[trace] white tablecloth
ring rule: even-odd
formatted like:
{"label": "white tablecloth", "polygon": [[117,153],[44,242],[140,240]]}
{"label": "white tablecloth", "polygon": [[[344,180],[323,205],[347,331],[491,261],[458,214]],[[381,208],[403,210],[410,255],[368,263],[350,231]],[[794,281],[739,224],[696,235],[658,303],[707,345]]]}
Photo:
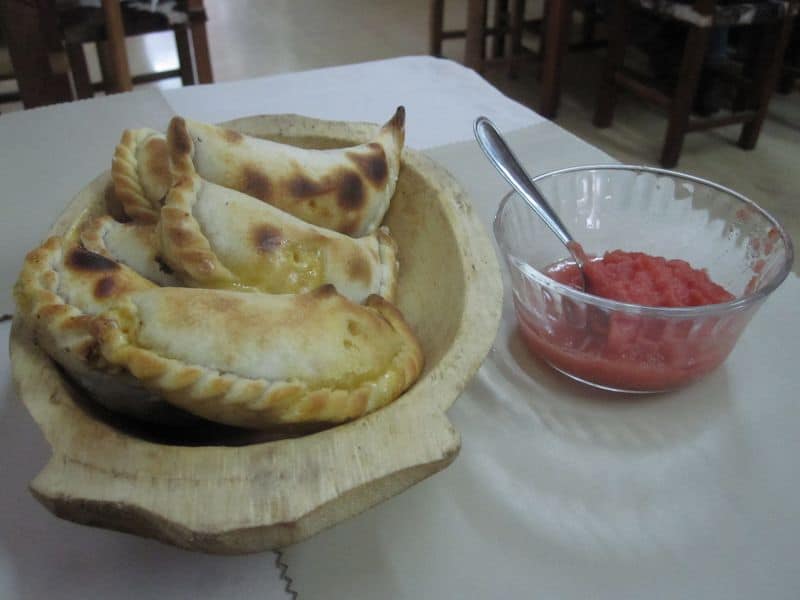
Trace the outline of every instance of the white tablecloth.
{"label": "white tablecloth", "polygon": [[[385,503],[289,549],[283,555],[301,598],[468,598],[525,597],[564,598],[796,598],[800,582],[796,561],[800,548],[799,490],[795,457],[800,455],[800,387],[795,376],[800,329],[796,316],[800,283],[793,274],[755,318],[725,366],[687,391],[625,402],[569,383],[526,356],[516,335],[508,297],[499,334],[483,368],[448,414],[463,438],[462,452],[450,468]],[[34,245],[69,197],[106,165],[121,127],[145,124],[162,128],[173,111],[213,122],[254,113],[293,112],[328,118],[381,121],[401,102],[409,108],[409,145],[424,149],[462,180],[487,227],[505,186],[469,141],[475,115],[485,113],[498,123],[532,173],[578,164],[608,161],[608,157],[503,96],[472,73],[452,63],[426,58],[408,58],[213,86],[134,94],[0,117],[0,174],[6,194],[0,241],[0,284],[9,290],[25,251]],[[211,557],[184,552],[151,541],[58,521],[38,505],[24,488],[49,456],[42,437],[10,389],[7,354],[0,355],[0,474],[0,598],[151,598],[286,597],[272,553],[243,557]],[[0,325],[5,341],[9,324]]]}
{"label": "white tablecloth", "polygon": [[[303,599],[348,598],[449,598],[666,599],[797,598],[800,582],[797,558],[800,547],[800,481],[796,461],[800,451],[800,382],[794,374],[800,352],[798,313],[800,280],[792,274],[755,317],[727,362],[704,381],[670,394],[622,398],[570,382],[529,356],[518,334],[506,276],[504,312],[498,336],[480,371],[447,415],[462,436],[462,451],[447,470],[359,516],[284,551],[295,589]],[[511,143],[531,173],[579,164],[608,162],[604,155],[546,122],[508,135]],[[427,152],[463,182],[487,228],[507,187],[473,144],[459,144]]]}

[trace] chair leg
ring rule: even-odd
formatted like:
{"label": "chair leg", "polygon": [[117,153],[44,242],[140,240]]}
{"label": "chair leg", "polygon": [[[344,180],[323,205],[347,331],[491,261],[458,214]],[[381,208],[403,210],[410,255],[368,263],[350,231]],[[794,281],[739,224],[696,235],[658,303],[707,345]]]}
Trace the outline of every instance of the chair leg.
{"label": "chair leg", "polygon": [[792,26],[792,18],[788,16],[774,27],[765,28],[759,44],[759,66],[756,77],[752,86],[752,99],[749,105],[756,109],[756,114],[753,119],[744,124],[738,142],[741,148],[749,150],[755,148],[768,108],[771,97],[782,69],[782,60],[790,37]]}
{"label": "chair leg", "polygon": [[466,34],[465,54],[464,63],[467,67],[475,70],[480,73],[483,69],[485,60],[486,21],[488,0],[469,0],[468,4]]}
{"label": "chair leg", "polygon": [[191,42],[188,28],[184,25],[174,26],[174,34],[179,62],[179,67],[181,79],[184,86],[196,84],[191,49]]}
{"label": "chair leg", "polygon": [[429,54],[435,57],[442,57],[442,36],[444,25],[444,0],[431,0],[429,7]]}
{"label": "chair leg", "polygon": [[549,4],[546,21],[543,25],[546,31],[544,41],[541,80],[541,93],[539,113],[543,116],[552,120],[556,116],[560,97],[561,80],[560,76],[563,62],[563,58],[567,50],[572,11],[572,0],[552,0]]}
{"label": "chair leg", "polygon": [[197,74],[198,83],[204,84],[209,83],[213,83],[213,75],[209,49],[205,22],[200,19],[193,19],[190,26]]}
{"label": "chair leg", "polygon": [[103,41],[99,41],[95,43],[102,79],[103,88],[106,95],[112,94],[116,88],[116,81],[115,72],[113,68],[109,48],[107,42]]}
{"label": "chair leg", "polygon": [[618,92],[616,82],[616,74],[623,66],[628,37],[627,32],[627,26],[629,11],[626,0],[615,0],[611,17],[609,36],[609,47],[598,92],[593,122],[596,127],[603,128],[608,127],[612,124]]}
{"label": "chair leg", "polygon": [[84,99],[93,97],[93,89],[89,74],[85,55],[82,43],[68,43],[65,45],[68,59],[74,82],[76,94],[78,99]]}
{"label": "chair leg", "polygon": [[492,38],[491,57],[498,58],[505,56],[505,42],[509,24],[509,0],[495,0],[494,21],[495,32]]}
{"label": "chair leg", "polygon": [[113,93],[131,91],[133,87],[126,47],[126,39],[120,3],[115,0],[102,0],[104,19],[107,38],[108,59],[115,75]]}
{"label": "chair leg", "polygon": [[693,101],[696,94],[705,57],[710,37],[710,28],[703,28],[691,26],[682,59],[677,86],[670,106],[668,126],[660,160],[662,167],[671,168],[677,164],[688,125]]}
{"label": "chair leg", "polygon": [[[523,50],[522,42],[522,38],[524,26],[525,8],[525,0],[512,0],[511,14],[510,19],[510,55],[512,58],[520,56]],[[518,75],[519,67],[518,63],[512,61],[509,65],[508,75],[512,79],[516,79]]]}
{"label": "chair leg", "polygon": [[544,2],[542,9],[542,15],[538,34],[539,36],[539,58],[536,75],[537,82],[541,85],[544,77],[545,64],[544,59],[544,54],[548,46],[548,42],[547,38],[548,34],[548,26],[550,22],[551,4],[550,2]]}

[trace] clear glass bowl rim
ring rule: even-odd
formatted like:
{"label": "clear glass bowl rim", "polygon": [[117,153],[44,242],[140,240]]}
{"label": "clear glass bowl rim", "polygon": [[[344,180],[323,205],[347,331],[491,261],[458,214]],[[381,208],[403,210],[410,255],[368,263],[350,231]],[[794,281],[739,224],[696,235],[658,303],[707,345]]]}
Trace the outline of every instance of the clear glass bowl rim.
{"label": "clear glass bowl rim", "polygon": [[778,273],[760,289],[753,293],[736,298],[728,302],[694,307],[654,307],[621,302],[592,295],[555,281],[534,267],[513,255],[508,249],[499,230],[499,221],[505,206],[518,192],[512,190],[505,195],[500,203],[493,222],[493,234],[505,256],[512,256],[526,268],[522,269],[525,275],[532,278],[538,283],[576,301],[601,307],[606,309],[625,313],[664,318],[690,318],[722,314],[743,310],[764,299],[778,287],[787,277],[793,264],[794,252],[792,240],[781,224],[769,213],[747,197],[729,188],[706,179],[677,171],[641,165],[621,164],[597,164],[564,168],[543,173],[532,178],[534,182],[559,175],[584,171],[625,171],[663,175],[679,178],[704,185],[734,197],[769,221],[784,241],[786,252],[784,263]]}

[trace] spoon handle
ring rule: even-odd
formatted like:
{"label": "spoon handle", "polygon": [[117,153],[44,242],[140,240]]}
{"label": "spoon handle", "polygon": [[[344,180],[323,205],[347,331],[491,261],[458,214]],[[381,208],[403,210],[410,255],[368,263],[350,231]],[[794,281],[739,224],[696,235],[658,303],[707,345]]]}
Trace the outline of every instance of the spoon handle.
{"label": "spoon handle", "polygon": [[555,212],[537,188],[512,151],[501,136],[492,122],[484,116],[479,116],[474,123],[474,132],[479,145],[490,161],[501,174],[530,206],[561,241],[566,245],[575,242]]}

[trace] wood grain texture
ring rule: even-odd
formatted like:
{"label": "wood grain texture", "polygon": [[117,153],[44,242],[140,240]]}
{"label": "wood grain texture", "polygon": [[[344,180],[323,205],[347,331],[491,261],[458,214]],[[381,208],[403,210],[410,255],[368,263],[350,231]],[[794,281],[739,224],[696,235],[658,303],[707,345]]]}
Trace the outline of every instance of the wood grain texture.
{"label": "wood grain texture", "polygon": [[[165,435],[143,435],[112,414],[96,409],[36,345],[30,332],[19,319],[13,325],[10,344],[13,375],[17,391],[53,449],[51,460],[30,486],[35,497],[57,516],[80,523],[152,537],[191,550],[230,554],[261,551],[295,543],[383,501],[447,466],[459,452],[460,438],[444,414],[474,374],[491,345],[499,322],[502,288],[495,253],[460,186],[444,170],[418,152],[406,150],[397,189],[385,221],[399,245],[401,268],[396,302],[420,339],[427,363],[421,379],[394,403],[354,422],[312,434],[219,443],[212,437],[189,444]],[[300,145],[332,147],[360,143],[374,136],[375,125],[318,121],[302,117],[284,115],[242,119],[225,124],[232,129]],[[76,197],[50,231],[59,234],[90,216],[107,211],[108,174],[103,174]]]}

